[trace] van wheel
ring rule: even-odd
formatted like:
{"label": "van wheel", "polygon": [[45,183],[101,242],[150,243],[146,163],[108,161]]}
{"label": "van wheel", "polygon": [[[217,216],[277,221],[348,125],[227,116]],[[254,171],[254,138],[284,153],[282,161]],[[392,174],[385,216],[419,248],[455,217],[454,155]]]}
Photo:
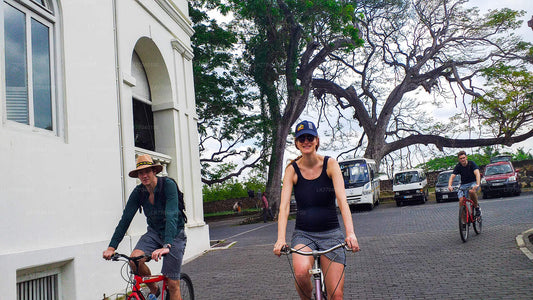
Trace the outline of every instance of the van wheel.
{"label": "van wheel", "polygon": [[487,199],[488,198],[488,194],[486,193],[482,193],[482,197],[483,199]]}
{"label": "van wheel", "polygon": [[402,202],[400,201],[396,201],[396,203],[398,207],[402,206]]}

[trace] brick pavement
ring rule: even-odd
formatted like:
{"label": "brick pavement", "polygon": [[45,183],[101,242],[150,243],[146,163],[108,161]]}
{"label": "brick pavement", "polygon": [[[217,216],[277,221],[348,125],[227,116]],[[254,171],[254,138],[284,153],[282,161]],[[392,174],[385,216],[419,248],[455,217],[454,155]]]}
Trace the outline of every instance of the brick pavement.
{"label": "brick pavement", "polygon": [[[482,206],[485,219],[482,235],[476,236],[473,232],[467,243],[462,243],[457,232],[457,203],[429,204],[399,208],[391,207],[379,207],[372,211],[353,214],[362,251],[353,255],[348,255],[348,266],[346,270],[345,299],[533,299],[533,263],[517,248],[515,236],[533,226],[533,207],[530,199],[517,201],[483,201]],[[214,229],[213,235],[222,234],[235,237],[228,239],[238,241],[231,249],[212,251],[183,266],[183,270],[191,276],[198,299],[297,299],[289,264],[286,257],[279,258],[271,254],[277,228],[275,223],[260,224]],[[291,220],[288,227],[294,227]]]}

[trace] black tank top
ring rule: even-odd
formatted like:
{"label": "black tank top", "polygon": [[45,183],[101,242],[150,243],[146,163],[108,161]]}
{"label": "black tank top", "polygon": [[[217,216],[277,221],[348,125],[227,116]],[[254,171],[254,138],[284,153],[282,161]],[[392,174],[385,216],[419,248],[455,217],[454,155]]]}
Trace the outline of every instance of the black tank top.
{"label": "black tank top", "polygon": [[327,174],[327,162],[329,157],[327,155],[324,159],[322,172],[318,178],[310,180],[305,179],[302,175],[296,163],[292,163],[298,178],[294,190],[295,199],[297,204],[297,212],[295,228],[302,231],[317,232],[335,229],[340,227],[337,215],[335,200],[336,198],[332,180]]}

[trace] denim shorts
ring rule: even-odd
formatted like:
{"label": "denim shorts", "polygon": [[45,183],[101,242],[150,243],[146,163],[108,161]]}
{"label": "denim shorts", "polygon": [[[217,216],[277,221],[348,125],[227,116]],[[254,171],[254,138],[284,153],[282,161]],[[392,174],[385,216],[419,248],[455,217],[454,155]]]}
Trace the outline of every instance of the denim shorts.
{"label": "denim shorts", "polygon": [[[312,232],[299,230],[295,229],[292,236],[291,243],[292,247],[297,249],[299,249],[295,247],[300,244],[306,245],[312,250],[325,250],[337,245],[338,244],[344,242],[344,237],[343,233],[340,228],[319,232]],[[341,264],[346,265],[346,254],[344,248],[339,248],[329,253],[325,254],[326,257],[331,260]]]}
{"label": "denim shorts", "polygon": [[[186,244],[187,238],[183,229],[182,228],[171,244],[171,248],[169,253],[163,257],[163,261],[161,273],[170,279],[179,281],[182,262]],[[148,231],[140,239],[134,248],[142,251],[146,254],[150,254],[154,251],[163,247],[163,240],[155,230],[148,226]]]}
{"label": "denim shorts", "polygon": [[[465,196],[464,194],[464,190],[469,190],[478,183],[476,182],[469,182],[471,183],[461,184],[460,186],[457,193],[458,193],[458,197],[460,200],[460,198]],[[478,189],[479,191],[479,186]]]}

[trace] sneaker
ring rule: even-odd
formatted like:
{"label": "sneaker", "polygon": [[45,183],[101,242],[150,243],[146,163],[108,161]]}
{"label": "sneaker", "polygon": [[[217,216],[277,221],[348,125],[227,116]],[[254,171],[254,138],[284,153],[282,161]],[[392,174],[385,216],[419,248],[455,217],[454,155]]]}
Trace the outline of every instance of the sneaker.
{"label": "sneaker", "polygon": [[147,299],[150,300],[160,300],[159,295],[160,297],[161,292],[159,288],[158,289],[156,293],[157,294],[151,294],[153,293],[148,294],[148,295]]}

